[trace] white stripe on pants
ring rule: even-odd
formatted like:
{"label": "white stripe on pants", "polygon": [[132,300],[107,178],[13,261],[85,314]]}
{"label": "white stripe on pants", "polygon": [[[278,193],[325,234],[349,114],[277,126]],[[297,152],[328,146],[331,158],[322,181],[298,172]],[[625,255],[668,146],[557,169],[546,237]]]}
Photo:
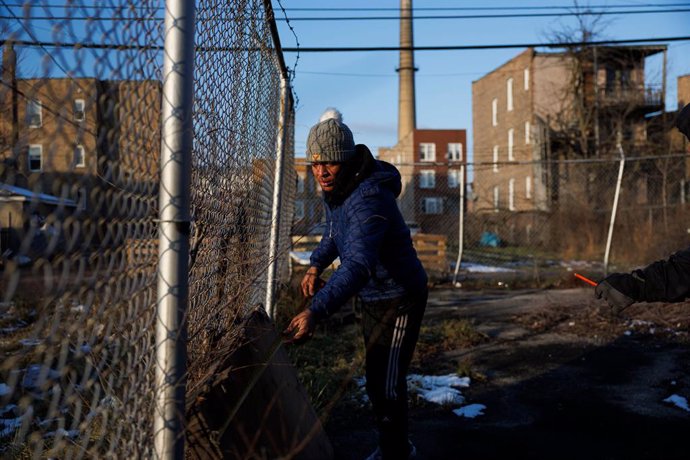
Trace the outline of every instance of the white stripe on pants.
{"label": "white stripe on pants", "polygon": [[408,317],[409,315],[405,314],[397,317],[391,345],[389,353],[386,386],[386,395],[388,399],[394,400],[397,396],[396,388],[398,376],[400,351],[403,340],[405,336]]}

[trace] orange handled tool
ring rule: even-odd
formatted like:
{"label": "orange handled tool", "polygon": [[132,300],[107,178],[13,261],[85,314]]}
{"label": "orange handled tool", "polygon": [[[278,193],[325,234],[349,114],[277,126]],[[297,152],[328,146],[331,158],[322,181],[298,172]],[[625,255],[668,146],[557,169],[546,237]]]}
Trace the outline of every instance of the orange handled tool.
{"label": "orange handled tool", "polygon": [[593,286],[597,286],[598,283],[581,275],[577,273],[574,273],[574,276],[579,279]]}

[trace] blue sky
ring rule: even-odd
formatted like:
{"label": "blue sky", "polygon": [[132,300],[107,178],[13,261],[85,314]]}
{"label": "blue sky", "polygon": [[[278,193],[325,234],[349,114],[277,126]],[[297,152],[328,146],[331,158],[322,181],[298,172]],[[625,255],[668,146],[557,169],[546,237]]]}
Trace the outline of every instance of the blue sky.
{"label": "blue sky", "polygon": [[[298,98],[295,139],[297,156],[303,156],[308,128],[315,123],[325,108],[331,106],[338,108],[353,131],[356,142],[367,144],[376,154],[378,147],[395,145],[397,138],[397,77],[398,53],[394,52],[301,53],[295,67],[296,53],[286,52],[286,64],[295,69],[294,90]],[[470,154],[472,147],[471,103],[471,83],[519,53],[523,49],[498,49],[493,50],[441,51],[420,51],[415,53],[416,89],[417,128],[437,129],[467,129]],[[575,18],[567,16],[556,17],[414,20],[414,46],[478,45],[549,42],[553,32],[575,27]],[[398,20],[358,21],[292,21],[291,23],[301,47],[354,46],[397,46],[399,38]],[[602,16],[605,26],[600,32],[601,39],[631,39],[690,35],[690,12],[674,12]],[[363,8],[368,7],[399,8],[399,0],[380,0],[376,2],[353,0],[347,2],[302,0],[280,0],[290,18],[313,16],[397,15],[397,11],[366,12],[298,11],[290,8],[336,7]],[[560,6],[573,9],[573,1],[546,0],[536,1],[469,0],[465,1],[435,0],[417,1],[413,3],[414,8],[447,7],[529,7]],[[690,73],[690,41],[669,42],[667,73],[667,108],[676,108],[676,77]],[[594,0],[578,3],[582,6],[604,5],[613,10],[632,9],[621,5],[675,5],[650,7],[655,10],[690,9],[690,4],[677,1]],[[509,13],[543,13],[547,11],[416,11],[416,15],[502,14]],[[296,47],[295,38],[284,21],[278,21],[283,47]],[[660,80],[661,56],[648,59],[648,75]],[[277,18],[284,17],[277,0],[273,0]]]}

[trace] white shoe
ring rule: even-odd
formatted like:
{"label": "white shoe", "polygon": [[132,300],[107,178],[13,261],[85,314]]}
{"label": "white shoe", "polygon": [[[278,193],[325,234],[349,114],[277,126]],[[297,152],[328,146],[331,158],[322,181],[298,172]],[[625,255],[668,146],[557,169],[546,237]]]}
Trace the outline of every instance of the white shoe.
{"label": "white shoe", "polygon": [[[366,458],[366,460],[382,460],[382,453],[380,447],[377,447],[377,448],[371,455]],[[412,442],[408,440],[410,450],[409,451],[408,459],[411,459],[416,458],[417,452],[416,453],[416,448]]]}

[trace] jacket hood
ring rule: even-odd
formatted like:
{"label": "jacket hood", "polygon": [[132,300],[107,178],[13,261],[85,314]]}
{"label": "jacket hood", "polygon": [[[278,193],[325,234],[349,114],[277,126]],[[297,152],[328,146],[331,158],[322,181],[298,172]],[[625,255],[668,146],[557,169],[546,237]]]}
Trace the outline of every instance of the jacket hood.
{"label": "jacket hood", "polygon": [[340,173],[336,181],[336,187],[332,192],[324,193],[325,202],[329,205],[338,205],[344,202],[360,185],[368,188],[376,186],[385,187],[392,191],[395,197],[399,196],[402,188],[400,172],[392,164],[375,159],[366,145],[358,143],[355,148],[355,156],[350,161],[344,162]]}
{"label": "jacket hood", "polygon": [[395,197],[398,198],[402,189],[401,176],[397,168],[393,165],[387,162],[379,160],[374,160],[376,164],[374,169],[370,176],[362,182],[368,185],[378,185],[386,188],[392,191]]}

